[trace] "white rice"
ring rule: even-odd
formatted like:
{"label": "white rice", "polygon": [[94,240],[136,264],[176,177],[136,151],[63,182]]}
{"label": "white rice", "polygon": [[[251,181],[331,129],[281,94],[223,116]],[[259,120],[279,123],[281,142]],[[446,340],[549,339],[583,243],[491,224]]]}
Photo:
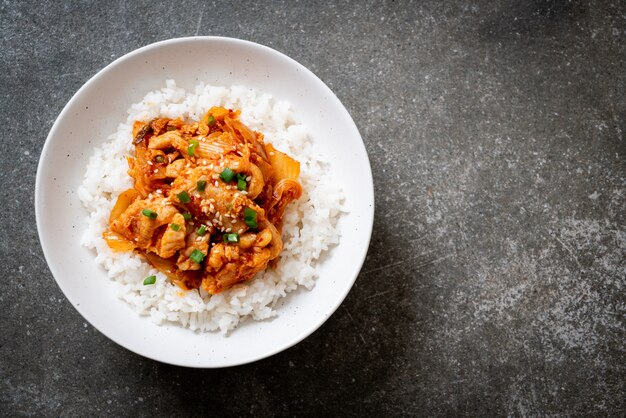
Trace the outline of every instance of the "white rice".
{"label": "white rice", "polygon": [[[273,97],[242,86],[222,87],[199,84],[192,93],[177,87],[174,80],[167,80],[165,88],[148,93],[141,102],[132,105],[128,111],[128,117],[101,147],[96,148],[88,164],[84,180],[78,191],[79,197],[89,212],[86,229],[80,244],[95,250],[97,263],[102,265],[116,285],[118,295],[141,315],[149,315],[156,324],[175,323],[197,331],[220,331],[224,333],[236,327],[247,316],[260,321],[278,315],[274,308],[278,300],[301,285],[310,290],[314,286],[317,275],[315,265],[321,254],[340,241],[336,223],[340,213],[343,194],[327,174],[324,159],[312,146],[305,127],[294,120],[288,102],[274,101]],[[203,291],[184,291],[169,282],[163,274],[155,270],[137,254],[113,252],[102,239],[102,234],[106,229],[110,212],[120,192],[132,187],[125,156],[133,152],[131,141],[132,124],[136,120],[149,120],[157,116],[198,120],[212,105],[242,110],[241,120],[253,129],[264,133],[266,141],[300,161],[303,195],[297,202],[289,205],[284,217],[283,235],[284,247],[278,266],[260,273],[252,280],[217,295],[210,296]],[[143,286],[143,280],[147,275],[157,275],[155,285]]]}

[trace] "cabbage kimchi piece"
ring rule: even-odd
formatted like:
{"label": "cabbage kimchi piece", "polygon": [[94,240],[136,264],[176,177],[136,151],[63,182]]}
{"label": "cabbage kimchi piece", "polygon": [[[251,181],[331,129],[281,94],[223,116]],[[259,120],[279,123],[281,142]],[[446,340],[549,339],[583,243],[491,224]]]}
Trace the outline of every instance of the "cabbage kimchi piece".
{"label": "cabbage kimchi piece", "polygon": [[202,287],[208,294],[216,294],[248,280],[277,261],[283,246],[280,233],[284,212],[289,203],[300,198],[302,189],[298,181],[300,166],[299,162],[264,142],[263,134],[251,130],[238,119],[241,112],[214,106],[198,121],[185,121],[181,119],[157,118],[146,122],[136,121],[133,127],[134,156],[128,156],[129,174],[133,180],[133,188],[121,193],[112,210],[104,239],[114,251],[134,251],[142,255],[157,269],[162,272],[174,283],[186,290]]}

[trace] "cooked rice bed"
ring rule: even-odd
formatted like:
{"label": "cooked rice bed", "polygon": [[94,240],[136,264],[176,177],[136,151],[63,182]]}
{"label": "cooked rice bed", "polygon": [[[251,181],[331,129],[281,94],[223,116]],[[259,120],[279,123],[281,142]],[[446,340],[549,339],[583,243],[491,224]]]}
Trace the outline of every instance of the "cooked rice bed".
{"label": "cooked rice bed", "polygon": [[[220,331],[224,333],[236,327],[239,322],[248,316],[260,321],[278,314],[274,309],[277,301],[299,286],[311,289],[317,277],[315,265],[321,254],[340,240],[336,225],[344,195],[328,174],[324,160],[313,148],[304,126],[295,122],[288,103],[274,101],[272,97],[242,86],[222,87],[199,84],[192,93],[176,87],[174,80],[167,80],[165,88],[148,93],[141,102],[132,105],[128,111],[128,118],[104,144],[96,149],[88,164],[84,180],[78,191],[80,199],[88,211],[87,227],[80,244],[95,250],[97,262],[103,266],[116,286],[117,294],[141,315],[149,315],[156,324],[176,323],[197,331]],[[158,116],[198,120],[212,105],[242,110],[241,120],[251,128],[264,133],[266,142],[293,156],[301,162],[300,182],[303,188],[303,195],[298,201],[290,204],[285,213],[282,233],[284,248],[277,266],[256,275],[254,279],[212,297],[203,291],[184,291],[169,282],[163,274],[154,269],[136,253],[113,252],[101,237],[107,227],[109,214],[119,194],[132,186],[125,156],[133,151],[131,133],[134,120],[149,120]],[[143,286],[143,279],[149,275],[157,275],[155,285]]]}

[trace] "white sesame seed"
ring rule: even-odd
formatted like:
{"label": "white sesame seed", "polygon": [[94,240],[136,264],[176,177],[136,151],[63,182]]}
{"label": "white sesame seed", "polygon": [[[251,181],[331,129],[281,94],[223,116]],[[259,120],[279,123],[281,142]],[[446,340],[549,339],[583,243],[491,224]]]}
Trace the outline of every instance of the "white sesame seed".
{"label": "white sesame seed", "polygon": [[149,161],[148,159],[147,164],[151,166],[153,165],[152,161]]}
{"label": "white sesame seed", "polygon": [[251,176],[247,176],[246,179],[247,182],[250,182],[252,178]]}
{"label": "white sesame seed", "polygon": [[226,229],[225,232],[230,233],[232,231],[232,227],[231,229],[230,227]]}

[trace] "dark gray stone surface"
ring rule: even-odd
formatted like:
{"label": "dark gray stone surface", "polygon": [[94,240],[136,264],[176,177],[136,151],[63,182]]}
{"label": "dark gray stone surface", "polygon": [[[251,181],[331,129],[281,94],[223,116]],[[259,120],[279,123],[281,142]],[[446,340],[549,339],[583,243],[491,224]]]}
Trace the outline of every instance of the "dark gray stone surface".
{"label": "dark gray stone surface", "polygon": [[[0,6],[0,90],[2,210],[0,214],[0,415],[81,416],[236,415],[443,415],[625,415],[626,225],[626,4],[622,1],[507,1],[486,2],[243,2],[205,3],[175,2],[3,2]],[[222,370],[189,370],[148,361],[114,344],[87,324],[65,299],[47,268],[36,235],[33,194],[37,161],[47,133],[63,106],[83,83],[113,59],[153,41],[196,34],[238,37],[274,47],[310,68],[336,92],[358,124],[370,156],[375,181],[377,210],[370,252],[356,284],[342,306],[321,329],[295,347],[258,363]]]}

